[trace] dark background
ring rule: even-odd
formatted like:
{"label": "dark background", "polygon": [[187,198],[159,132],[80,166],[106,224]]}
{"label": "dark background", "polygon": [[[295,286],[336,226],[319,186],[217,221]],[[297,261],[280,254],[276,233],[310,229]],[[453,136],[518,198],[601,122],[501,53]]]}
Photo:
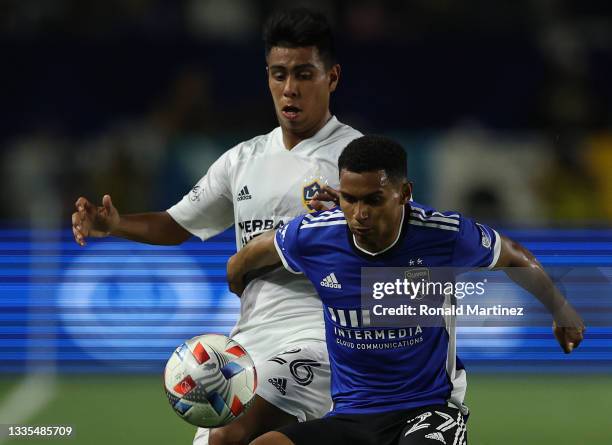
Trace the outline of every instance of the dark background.
{"label": "dark background", "polygon": [[[513,2],[422,0],[418,1],[373,1],[298,2],[325,11],[334,27],[342,70],[341,85],[333,97],[332,110],[339,118],[364,132],[384,133],[400,139],[409,151],[411,174],[417,183],[416,198],[435,206],[458,209],[489,222],[513,226],[606,226],[612,221],[612,3],[605,1],[517,1]],[[71,212],[71,204],[82,193],[96,201],[109,192],[121,211],[159,210],[176,203],[218,155],[242,140],[267,132],[277,125],[267,87],[260,28],[267,14],[286,3],[270,1],[160,0],[84,1],[74,0],[4,0],[0,6],[1,100],[0,137],[3,189],[0,216],[5,225],[61,225]],[[492,165],[502,174],[490,175]]]}

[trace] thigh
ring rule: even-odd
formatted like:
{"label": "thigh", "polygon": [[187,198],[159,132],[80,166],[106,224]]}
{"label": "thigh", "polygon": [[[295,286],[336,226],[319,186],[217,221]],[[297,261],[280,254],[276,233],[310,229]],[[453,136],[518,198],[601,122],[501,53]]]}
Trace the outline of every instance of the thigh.
{"label": "thigh", "polygon": [[455,445],[467,445],[467,433],[465,419],[461,412],[457,409],[445,406],[435,406],[433,407],[428,407],[410,417],[407,421],[406,425],[400,435],[398,445],[432,445],[436,444]]}
{"label": "thigh", "polygon": [[273,355],[267,360],[256,363],[258,382],[256,393],[271,404],[302,421],[320,418],[330,410],[332,403],[330,393],[330,369],[326,346],[324,342],[307,342]]}
{"label": "thigh", "polygon": [[347,419],[340,416],[333,416],[286,426],[277,430],[291,440],[295,445],[311,445],[315,443],[318,445],[378,445],[378,443],[365,427],[367,423],[356,422],[352,419]]}

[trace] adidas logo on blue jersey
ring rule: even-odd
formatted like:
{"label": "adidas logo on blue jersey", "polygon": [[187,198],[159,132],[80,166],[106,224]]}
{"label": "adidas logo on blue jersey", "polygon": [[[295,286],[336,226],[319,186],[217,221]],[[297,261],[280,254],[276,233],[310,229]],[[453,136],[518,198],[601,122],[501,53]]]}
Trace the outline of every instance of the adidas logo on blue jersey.
{"label": "adidas logo on blue jersey", "polygon": [[251,194],[250,194],[247,186],[245,185],[240,191],[238,194],[237,201],[241,201],[249,199],[253,199],[252,198]]}
{"label": "adidas logo on blue jersey", "polygon": [[332,272],[323,279],[320,283],[321,286],[331,288],[337,289],[341,289],[342,287],[340,283],[338,281],[334,273]]}

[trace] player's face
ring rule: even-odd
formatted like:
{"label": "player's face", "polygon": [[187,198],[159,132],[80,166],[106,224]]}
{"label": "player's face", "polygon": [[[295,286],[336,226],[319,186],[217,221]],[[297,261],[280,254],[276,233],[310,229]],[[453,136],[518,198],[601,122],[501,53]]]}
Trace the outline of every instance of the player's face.
{"label": "player's face", "polygon": [[356,173],[343,169],[340,174],[340,206],[345,215],[349,228],[354,235],[359,246],[373,252],[382,250],[392,244],[399,232],[402,212],[403,207],[410,197],[410,186],[407,182],[393,181],[389,180],[384,170]]}
{"label": "player's face", "polygon": [[339,64],[327,69],[319,56],[318,50],[314,46],[294,48],[272,47],[267,59],[268,81],[278,120],[283,132],[286,145],[291,148],[302,140],[313,136],[327,121],[331,116],[329,109],[330,95],[335,89],[338,82],[340,70]]}

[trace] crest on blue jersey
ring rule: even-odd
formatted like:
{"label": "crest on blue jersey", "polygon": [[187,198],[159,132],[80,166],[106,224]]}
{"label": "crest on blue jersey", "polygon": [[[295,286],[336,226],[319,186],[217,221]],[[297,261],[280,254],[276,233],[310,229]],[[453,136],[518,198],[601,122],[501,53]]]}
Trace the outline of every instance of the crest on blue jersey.
{"label": "crest on blue jersey", "polygon": [[[412,282],[425,282],[425,283],[430,281],[430,272],[428,268],[412,268],[404,272],[404,277],[407,281]],[[425,294],[423,290],[420,290],[418,294],[414,295],[414,299],[420,300],[424,298]]]}
{"label": "crest on blue jersey", "polygon": [[302,191],[302,195],[303,205],[311,212],[316,210],[310,206],[310,202],[313,198],[316,192],[320,191],[322,187],[319,182],[316,180],[304,186]]}

